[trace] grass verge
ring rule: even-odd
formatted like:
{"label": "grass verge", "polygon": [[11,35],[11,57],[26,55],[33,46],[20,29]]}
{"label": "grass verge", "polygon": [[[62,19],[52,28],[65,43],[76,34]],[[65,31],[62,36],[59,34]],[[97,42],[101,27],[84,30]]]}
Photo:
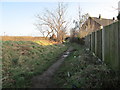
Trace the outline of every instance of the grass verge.
{"label": "grass verge", "polygon": [[115,72],[113,71],[109,68],[102,62],[97,59],[99,58],[94,57],[92,53],[89,51],[83,46],[82,46],[75,44],[70,44],[73,46],[74,50],[75,51],[71,52],[70,56],[69,56],[66,58],[61,66],[61,67],[56,73],[54,77],[54,82],[57,87],[62,88],[120,88],[120,80],[119,75]]}
{"label": "grass verge", "polygon": [[2,82],[3,88],[26,88],[30,87],[30,81],[33,76],[40,74],[44,71],[51,65],[55,62],[60,55],[62,53],[67,50],[68,46],[67,44],[51,45],[43,46],[38,44],[31,41],[3,41],[2,44],[2,76]]}

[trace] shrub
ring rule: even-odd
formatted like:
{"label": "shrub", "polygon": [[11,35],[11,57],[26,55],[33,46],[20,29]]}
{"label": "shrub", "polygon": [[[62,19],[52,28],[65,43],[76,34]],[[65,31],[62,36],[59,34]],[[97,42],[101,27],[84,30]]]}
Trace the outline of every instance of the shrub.
{"label": "shrub", "polygon": [[73,42],[79,44],[84,45],[85,43],[84,38],[75,37],[71,37],[73,38],[70,38],[70,42],[73,43]]}

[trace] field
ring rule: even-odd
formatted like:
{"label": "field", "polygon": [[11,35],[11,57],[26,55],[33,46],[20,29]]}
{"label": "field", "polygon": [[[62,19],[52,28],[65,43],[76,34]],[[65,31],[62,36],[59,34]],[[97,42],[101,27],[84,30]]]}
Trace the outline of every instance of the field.
{"label": "field", "polygon": [[41,45],[51,45],[56,44],[58,43],[51,40],[49,40],[49,38],[42,37],[38,37],[26,36],[1,36],[1,40],[4,41],[30,41],[35,42]]}
{"label": "field", "polygon": [[38,37],[26,36],[1,36],[2,40],[5,41],[31,41],[44,40],[46,38],[44,37]]}
{"label": "field", "polygon": [[68,46],[69,45],[63,44],[57,44],[56,42],[52,42],[47,40],[37,40],[39,39],[33,40],[29,39],[23,40],[24,38],[20,40],[17,40],[13,39],[8,41],[8,39],[3,38],[2,45],[2,76],[3,88],[7,88],[5,87],[12,88],[21,88],[30,87],[31,83],[30,84],[30,79],[34,76],[40,74],[47,69],[50,65],[54,63],[60,55],[62,53],[66,50],[67,50]]}

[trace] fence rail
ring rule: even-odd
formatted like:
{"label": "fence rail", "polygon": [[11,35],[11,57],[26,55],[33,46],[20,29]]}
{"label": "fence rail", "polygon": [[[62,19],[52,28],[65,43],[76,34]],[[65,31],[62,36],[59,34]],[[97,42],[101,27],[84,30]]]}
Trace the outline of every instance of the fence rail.
{"label": "fence rail", "polygon": [[116,71],[120,71],[120,21],[116,22],[107,26],[103,27],[104,28],[95,32],[93,32],[87,36],[85,38],[85,44],[94,54],[95,52],[95,55],[103,61],[113,69]]}

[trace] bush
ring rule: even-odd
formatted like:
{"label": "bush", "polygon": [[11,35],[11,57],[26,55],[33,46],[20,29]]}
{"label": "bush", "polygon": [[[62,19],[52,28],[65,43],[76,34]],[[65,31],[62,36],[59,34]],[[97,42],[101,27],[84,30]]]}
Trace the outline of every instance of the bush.
{"label": "bush", "polygon": [[72,42],[83,45],[85,44],[84,38],[75,37],[71,37],[70,40],[71,43],[74,43]]}

